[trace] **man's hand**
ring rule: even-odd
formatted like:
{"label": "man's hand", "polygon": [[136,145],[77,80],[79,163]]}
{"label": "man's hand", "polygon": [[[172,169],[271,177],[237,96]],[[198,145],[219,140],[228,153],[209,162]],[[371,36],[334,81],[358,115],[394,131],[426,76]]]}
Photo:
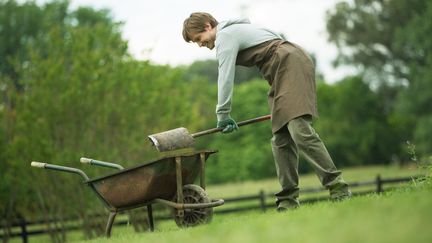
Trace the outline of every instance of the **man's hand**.
{"label": "man's hand", "polygon": [[230,118],[220,121],[217,122],[217,127],[220,128],[225,128],[222,131],[222,133],[230,133],[234,131],[239,129],[238,125],[237,124],[234,119]]}

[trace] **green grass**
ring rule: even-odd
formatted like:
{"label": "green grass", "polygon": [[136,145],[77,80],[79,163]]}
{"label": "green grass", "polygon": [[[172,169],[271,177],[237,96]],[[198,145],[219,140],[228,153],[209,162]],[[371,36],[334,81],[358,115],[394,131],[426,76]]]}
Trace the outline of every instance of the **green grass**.
{"label": "green grass", "polygon": [[[191,242],[266,242],[274,240],[294,240],[302,242],[426,242],[432,242],[432,236],[427,229],[432,226],[431,213],[432,197],[430,187],[412,188],[379,195],[356,197],[349,201],[340,203],[322,202],[311,205],[302,205],[298,210],[284,214],[279,214],[270,209],[266,213],[256,212],[250,212],[222,215],[216,214],[211,224],[189,229],[181,229],[176,226],[173,220],[163,221],[156,221],[156,232],[150,233],[135,233],[132,226],[121,227],[114,225],[111,239],[99,238],[93,240],[85,241],[80,231],[68,233],[67,238],[69,242],[83,242],[87,243],[106,242]],[[207,186],[207,191],[212,198],[226,198],[254,194],[263,189],[267,193],[275,192],[279,190],[277,178],[265,180]],[[379,174],[385,178],[404,177],[422,173],[414,167],[382,166],[363,167],[342,169],[345,180],[349,182],[372,180]],[[314,173],[300,176],[300,188],[321,186]],[[49,236],[42,236],[30,237],[30,242],[49,242]],[[232,207],[232,205],[224,205],[219,209]],[[11,242],[22,242],[16,238]],[[417,240],[407,240],[411,237]]]}
{"label": "green grass", "polygon": [[112,239],[100,238],[81,242],[90,243],[107,242],[111,243],[124,242],[132,243],[137,242],[210,242],[238,243],[243,242],[308,242],[378,242],[382,243],[409,242],[432,242],[432,233],[429,229],[432,225],[432,185],[412,186],[386,193],[382,195],[375,195],[356,197],[344,202],[325,202],[309,205],[304,205],[294,211],[279,213],[272,211],[265,213],[254,212],[250,213],[222,216],[216,214],[211,224],[187,229],[179,229],[172,226],[165,226],[152,233],[132,233],[129,229],[114,230]]}
{"label": "green grass", "polygon": [[[224,198],[248,195],[258,193],[261,189],[267,193],[272,193],[280,190],[280,186],[276,177],[273,178],[262,180],[233,183],[214,185],[210,185],[206,190],[212,198]],[[370,180],[374,180],[379,173],[384,178],[406,177],[421,174],[423,171],[418,170],[415,165],[411,165],[403,167],[392,165],[390,166],[369,166],[345,168],[342,169],[342,174],[344,178],[348,183],[364,181]],[[318,187],[322,186],[314,173],[301,175],[299,180],[300,188]]]}

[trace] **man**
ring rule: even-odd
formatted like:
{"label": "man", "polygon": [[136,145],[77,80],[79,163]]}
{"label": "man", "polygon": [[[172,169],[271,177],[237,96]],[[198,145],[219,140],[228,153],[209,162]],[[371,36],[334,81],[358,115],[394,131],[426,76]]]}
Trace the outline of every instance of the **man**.
{"label": "man", "polygon": [[232,20],[219,23],[214,17],[207,13],[198,12],[192,14],[184,22],[182,35],[185,41],[197,43],[199,47],[216,48],[216,55],[219,63],[218,80],[218,102],[216,107],[217,127],[223,127],[223,133],[228,133],[238,129],[236,122],[230,117],[235,69],[235,65],[250,66],[257,66],[263,76],[271,86],[268,95],[268,101],[272,117],[272,129],[273,137],[271,142],[277,174],[283,190],[275,194],[278,211],[297,208],[299,204],[298,171],[298,150],[302,151],[307,161],[311,163],[323,186],[329,189],[331,198],[337,200],[347,199],[351,196],[347,183],[342,179],[341,172],[337,170],[331,158],[322,141],[312,127],[312,117],[317,117],[314,63],[310,57],[297,45],[285,40],[278,34],[268,29],[251,24],[247,19]]}

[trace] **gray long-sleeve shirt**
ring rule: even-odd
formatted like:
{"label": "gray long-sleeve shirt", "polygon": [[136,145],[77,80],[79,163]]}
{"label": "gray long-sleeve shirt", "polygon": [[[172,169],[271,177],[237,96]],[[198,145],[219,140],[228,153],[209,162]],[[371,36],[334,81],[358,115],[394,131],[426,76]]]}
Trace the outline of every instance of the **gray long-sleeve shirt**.
{"label": "gray long-sleeve shirt", "polygon": [[235,71],[236,60],[238,52],[247,48],[255,46],[269,40],[278,39],[283,39],[280,35],[268,29],[251,24],[248,19],[238,19],[221,22],[217,26],[217,30],[215,43],[216,51],[216,55],[219,63],[218,74],[218,103],[216,107],[216,113],[219,121],[227,119],[230,115]]}

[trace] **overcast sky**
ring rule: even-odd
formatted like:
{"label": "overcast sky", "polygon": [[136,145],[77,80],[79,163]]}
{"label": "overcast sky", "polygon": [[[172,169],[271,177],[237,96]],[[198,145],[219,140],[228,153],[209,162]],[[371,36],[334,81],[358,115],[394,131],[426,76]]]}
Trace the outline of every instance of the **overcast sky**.
{"label": "overcast sky", "polygon": [[168,64],[172,65],[189,64],[195,60],[215,58],[215,50],[211,51],[206,48],[198,48],[196,44],[186,43],[183,39],[181,34],[183,21],[193,12],[200,11],[209,12],[219,21],[241,17],[247,17],[254,23],[267,27],[285,35],[289,41],[299,44],[309,52],[316,55],[318,63],[318,69],[324,73],[326,80],[331,83],[340,79],[350,71],[346,69],[334,69],[331,65],[331,61],[336,57],[336,48],[328,43],[325,28],[325,14],[326,10],[333,8],[335,4],[342,0],[154,0],[150,1],[146,0],[71,0],[72,9],[78,6],[90,6],[97,9],[106,8],[110,9],[115,20],[124,22],[123,31],[123,37],[128,41],[131,54],[138,59],[148,59],[157,64]]}

